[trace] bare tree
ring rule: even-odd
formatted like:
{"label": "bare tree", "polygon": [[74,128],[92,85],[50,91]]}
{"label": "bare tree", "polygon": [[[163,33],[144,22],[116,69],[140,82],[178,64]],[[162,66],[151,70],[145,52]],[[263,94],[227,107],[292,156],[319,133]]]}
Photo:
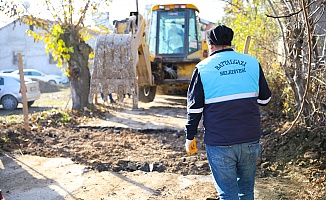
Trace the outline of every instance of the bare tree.
{"label": "bare tree", "polygon": [[325,115],[326,105],[325,57],[326,49],[326,28],[325,1],[321,0],[308,0],[310,1],[296,0],[289,1],[283,0],[267,0],[273,11],[273,14],[267,15],[278,21],[283,38],[283,60],[281,64],[283,70],[286,78],[293,92],[292,97],[295,103],[295,109],[297,117],[294,119],[293,126],[299,118],[303,124],[304,123],[309,127],[316,127],[325,126],[326,114]]}

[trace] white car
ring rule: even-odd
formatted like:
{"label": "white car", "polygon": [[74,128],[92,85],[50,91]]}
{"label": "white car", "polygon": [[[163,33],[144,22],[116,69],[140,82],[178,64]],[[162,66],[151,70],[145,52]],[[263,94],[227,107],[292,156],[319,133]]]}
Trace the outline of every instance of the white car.
{"label": "white car", "polygon": [[[53,84],[59,84],[63,81],[62,80],[61,76],[53,74],[46,74],[40,71],[33,69],[23,69],[24,73],[24,77],[26,77],[31,79],[35,79],[39,80]],[[15,70],[14,72],[11,73],[19,74],[19,70]]]}
{"label": "white car", "polygon": [[3,69],[5,70],[1,70],[0,73],[11,73],[16,70],[14,69]]}
{"label": "white car", "polygon": [[[3,109],[8,110],[12,110],[17,108],[18,104],[18,103],[22,103],[22,97],[21,90],[20,79],[19,75],[10,73],[0,73],[0,103],[3,107]],[[39,99],[41,94],[38,82],[27,78],[24,78],[25,83],[26,87],[26,97],[29,108],[34,102],[34,101]]]}

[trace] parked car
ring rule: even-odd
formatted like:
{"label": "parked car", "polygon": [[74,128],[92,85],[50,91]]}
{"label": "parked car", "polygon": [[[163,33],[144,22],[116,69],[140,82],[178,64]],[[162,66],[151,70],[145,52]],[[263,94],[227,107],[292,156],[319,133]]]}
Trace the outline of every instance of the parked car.
{"label": "parked car", "polygon": [[[35,79],[40,80],[46,82],[48,82],[52,84],[60,84],[62,80],[61,76],[53,74],[46,74],[40,71],[33,69],[23,69],[24,73],[24,76],[29,78],[31,79]],[[19,74],[19,70],[15,70],[14,72],[11,73]]]}
{"label": "parked car", "polygon": [[3,69],[5,70],[1,70],[0,73],[11,73],[16,70],[14,69]]}
{"label": "parked car", "polygon": [[69,79],[67,75],[63,74],[62,73],[61,79],[61,83],[64,84],[65,84],[69,82]]}
{"label": "parked car", "polygon": [[[10,73],[1,73],[0,76],[0,103],[3,107],[3,109],[8,110],[12,110],[17,108],[18,104],[18,103],[22,103],[22,99],[21,88],[20,79],[19,75]],[[40,94],[41,94],[39,86],[39,83],[28,78],[24,78],[25,83],[26,87],[26,96],[27,102],[29,107],[37,100],[40,98]]]}

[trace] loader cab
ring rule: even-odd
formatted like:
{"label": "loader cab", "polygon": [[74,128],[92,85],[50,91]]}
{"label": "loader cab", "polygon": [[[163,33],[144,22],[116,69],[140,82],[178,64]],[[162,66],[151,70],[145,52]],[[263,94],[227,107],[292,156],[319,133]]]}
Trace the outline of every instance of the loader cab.
{"label": "loader cab", "polygon": [[149,33],[150,36],[148,41],[150,53],[153,55],[162,57],[167,58],[185,58],[189,55],[201,49],[200,48],[200,38],[198,34],[198,24],[197,15],[198,9],[194,6],[190,4],[183,5],[179,4],[170,4],[166,5],[157,5],[152,8],[151,23]]}

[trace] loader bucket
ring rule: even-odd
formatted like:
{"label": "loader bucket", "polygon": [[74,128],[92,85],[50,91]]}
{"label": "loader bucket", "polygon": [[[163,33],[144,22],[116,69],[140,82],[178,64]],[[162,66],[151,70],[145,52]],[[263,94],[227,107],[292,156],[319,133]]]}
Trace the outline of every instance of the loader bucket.
{"label": "loader bucket", "polygon": [[90,96],[89,101],[92,102],[95,94],[103,93],[106,98],[109,93],[116,93],[118,97],[118,101],[122,103],[125,94],[131,94],[133,97],[133,108],[138,108],[138,93],[136,73],[136,65],[138,61],[137,48],[138,46],[134,44],[133,38],[131,34],[102,34],[104,35],[99,35],[96,41],[95,50],[94,64],[91,78],[90,91]]}

